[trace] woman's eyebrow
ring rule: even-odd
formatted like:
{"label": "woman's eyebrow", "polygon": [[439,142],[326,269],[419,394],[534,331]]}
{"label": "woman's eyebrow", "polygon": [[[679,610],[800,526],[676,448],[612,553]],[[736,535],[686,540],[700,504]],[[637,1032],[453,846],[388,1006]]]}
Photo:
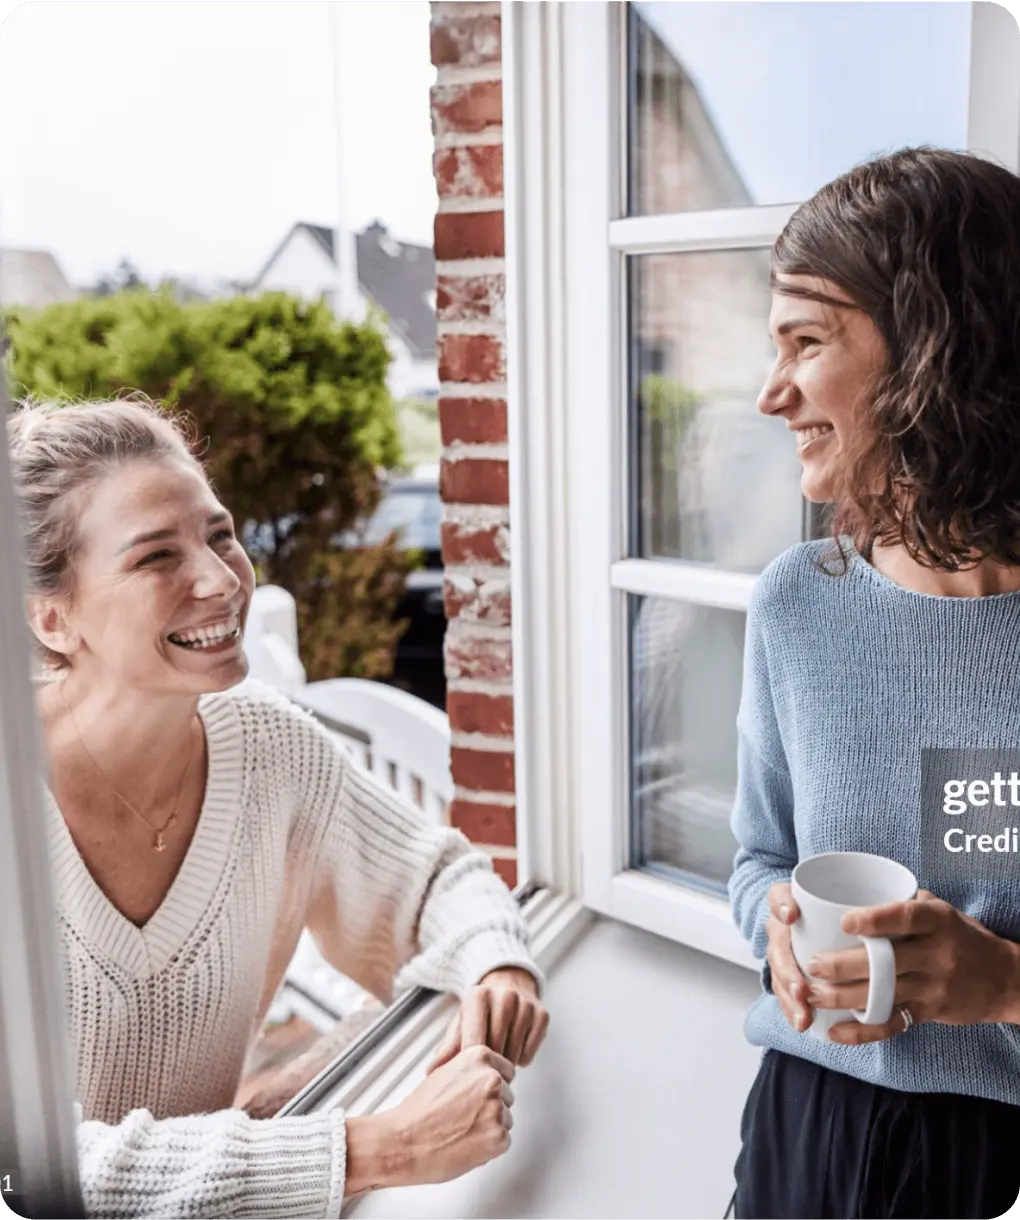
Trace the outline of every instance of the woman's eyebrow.
{"label": "woman's eyebrow", "polygon": [[[122,554],[139,545],[159,541],[165,541],[175,536],[178,532],[176,527],[151,531],[137,535],[121,546],[117,553]],[[207,527],[232,521],[229,512],[222,510],[210,515],[206,520]]]}
{"label": "woman's eyebrow", "polygon": [[777,335],[784,336],[794,329],[809,326],[824,327],[825,323],[821,319],[803,318],[796,318],[781,322],[776,328]]}

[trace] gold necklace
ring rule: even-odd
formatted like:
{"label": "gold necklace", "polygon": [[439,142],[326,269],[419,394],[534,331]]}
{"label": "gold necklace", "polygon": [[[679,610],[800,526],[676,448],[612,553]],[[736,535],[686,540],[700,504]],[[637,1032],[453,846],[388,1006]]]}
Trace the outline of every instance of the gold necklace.
{"label": "gold necklace", "polygon": [[169,817],[162,827],[157,828],[125,797],[116,789],[87,747],[63,688],[63,682],[59,683],[62,701],[68,713],[82,749],[96,771],[109,788],[111,792],[124,806],[144,823],[154,834],[153,848],[157,852],[164,852],[165,846],[164,835],[176,821],[180,804],[194,759],[194,751],[190,756],[182,778],[173,810]]}

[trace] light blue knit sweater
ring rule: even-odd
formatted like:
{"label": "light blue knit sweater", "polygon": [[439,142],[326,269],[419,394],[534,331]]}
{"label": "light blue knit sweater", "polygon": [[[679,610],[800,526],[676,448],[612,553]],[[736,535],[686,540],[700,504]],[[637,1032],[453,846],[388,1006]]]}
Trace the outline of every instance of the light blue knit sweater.
{"label": "light blue knit sweater", "polygon": [[[738,790],[731,824],[740,846],[729,888],[735,919],[759,958],[766,952],[767,891],[776,881],[789,879],[797,860],[824,851],[857,850],[890,856],[913,870],[922,888],[933,888],[922,872],[920,857],[920,747],[1020,747],[1020,592],[977,598],[952,598],[911,592],[886,579],[854,552],[846,575],[827,576],[813,564],[831,544],[813,541],[791,548],[768,566],[755,587],[748,616],[743,689],[738,718]],[[840,1046],[791,1029],[774,995],[767,989],[750,1010],[744,1031],[752,1044],[779,1049],[868,1081],[905,1091],[965,1093],[1020,1104],[1020,1025],[986,1024],[957,1027],[925,1022],[888,1041],[861,1047]],[[994,886],[961,879],[939,896],[1004,937],[1020,942],[1020,857],[1014,882]]]}

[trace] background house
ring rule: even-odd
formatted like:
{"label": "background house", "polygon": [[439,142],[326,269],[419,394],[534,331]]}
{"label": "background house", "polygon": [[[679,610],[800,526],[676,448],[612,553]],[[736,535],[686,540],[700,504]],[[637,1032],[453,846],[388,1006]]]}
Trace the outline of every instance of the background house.
{"label": "background house", "polygon": [[438,391],[436,355],[435,262],[430,248],[396,241],[382,224],[376,221],[354,237],[352,245],[357,274],[349,289],[352,299],[339,302],[334,229],[298,221],[274,251],[248,290],[283,290],[309,300],[325,295],[339,314],[362,316],[371,303],[386,315],[393,362],[388,380],[394,397],[435,397]]}
{"label": "background house", "polygon": [[78,294],[67,279],[52,253],[44,250],[30,250],[3,248],[0,252],[0,307],[20,306],[39,307],[74,299]]}

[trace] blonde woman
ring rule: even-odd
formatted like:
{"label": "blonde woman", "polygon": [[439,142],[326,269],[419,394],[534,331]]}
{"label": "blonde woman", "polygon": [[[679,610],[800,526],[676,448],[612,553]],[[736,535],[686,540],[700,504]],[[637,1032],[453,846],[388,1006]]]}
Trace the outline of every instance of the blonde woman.
{"label": "blonde woman", "polygon": [[[336,1216],[344,1196],[377,1186],[450,1179],[500,1154],[509,1146],[514,1066],[531,1062],[548,1021],[517,908],[487,860],[452,829],[427,827],[411,808],[356,767],[313,719],[267,688],[248,682],[242,635],[255,580],[233,525],[176,422],[146,403],[120,402],[66,407],[32,406],[8,418],[8,439],[27,557],[29,621],[49,678],[38,687],[38,709],[50,771],[46,796],[80,1105],[79,1145],[86,1205],[91,1216]],[[405,1102],[389,1113],[347,1120],[341,1112],[260,1122],[231,1107],[245,1058],[305,926],[333,965],[384,999],[417,983],[464,997],[459,1015],[429,1076]]]}

